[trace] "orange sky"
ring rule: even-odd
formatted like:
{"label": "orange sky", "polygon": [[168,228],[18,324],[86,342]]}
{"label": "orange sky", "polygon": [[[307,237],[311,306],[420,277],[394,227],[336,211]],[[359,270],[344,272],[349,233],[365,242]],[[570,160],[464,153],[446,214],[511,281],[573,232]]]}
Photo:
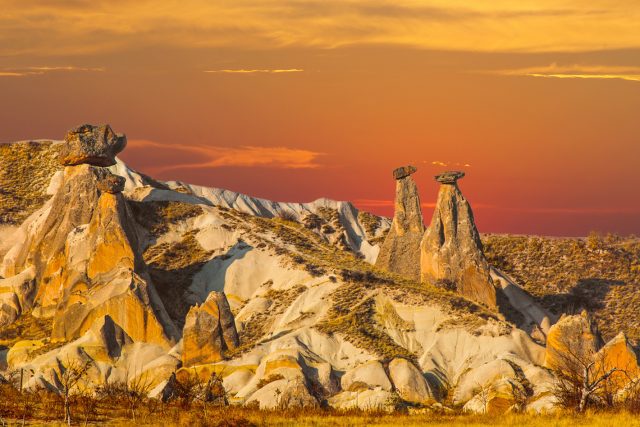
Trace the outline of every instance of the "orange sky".
{"label": "orange sky", "polygon": [[431,176],[444,169],[464,169],[468,176],[459,184],[474,208],[481,231],[583,236],[593,230],[640,234],[640,119],[640,4],[632,1],[530,1],[394,1],[304,0],[166,1],[0,0],[0,141],[34,138],[62,138],[66,129],[83,122],[106,122],[129,136],[130,146],[122,156],[131,166],[156,177],[226,188],[276,200],[307,201],[323,196],[354,201],[361,208],[391,216],[394,184],[390,173],[394,167],[410,163],[418,166],[417,178],[428,223],[438,187]]}

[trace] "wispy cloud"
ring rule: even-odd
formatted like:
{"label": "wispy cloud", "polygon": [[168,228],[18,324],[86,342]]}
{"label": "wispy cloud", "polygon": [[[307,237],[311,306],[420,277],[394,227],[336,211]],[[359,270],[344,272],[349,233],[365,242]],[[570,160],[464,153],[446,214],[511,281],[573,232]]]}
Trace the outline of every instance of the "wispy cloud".
{"label": "wispy cloud", "polygon": [[180,153],[196,155],[198,159],[190,162],[180,161],[172,164],[160,165],[153,168],[155,173],[181,169],[195,169],[229,167],[266,167],[286,169],[310,169],[322,167],[317,161],[324,153],[285,147],[266,147],[252,146],[226,147],[202,145],[170,145],[148,140],[130,140],[129,147],[134,149],[139,148],[158,150],[175,153],[175,157],[179,158]]}
{"label": "wispy cloud", "polygon": [[295,73],[304,72],[304,70],[295,68],[293,69],[232,69],[210,70],[205,70],[204,73],[213,73],[236,74],[274,74],[291,73]]}
{"label": "wispy cloud", "polygon": [[[431,165],[441,167],[471,167],[471,164],[462,162],[443,161],[437,160],[435,160],[430,162]],[[423,163],[429,163],[426,159]]]}
{"label": "wispy cloud", "polygon": [[26,8],[23,0],[2,0],[3,13],[0,17],[0,55],[40,54],[55,55],[83,54],[153,46],[190,47],[214,47],[225,46],[260,49],[288,46],[330,48],[355,45],[401,45],[428,49],[449,50],[530,52],[551,51],[589,51],[605,49],[624,49],[640,47],[640,34],[636,28],[640,15],[640,3],[631,1],[594,0],[590,2],[571,0],[506,1],[380,0],[365,2],[361,0],[242,0],[228,1],[192,0],[164,0],[161,7],[149,7],[149,2],[134,0],[119,0],[117,9],[108,0],[80,1],[56,1],[32,0]]}
{"label": "wispy cloud", "polygon": [[0,69],[0,77],[19,77],[43,75],[48,73],[59,72],[104,72],[106,68],[98,67],[100,68],[90,67],[64,66],[33,66],[35,67],[8,68]]}
{"label": "wispy cloud", "polygon": [[510,76],[520,76],[544,78],[565,79],[602,79],[609,80],[613,79],[629,81],[640,82],[640,67],[609,66],[601,65],[582,65],[578,64],[568,65],[560,65],[553,63],[547,66],[491,71],[488,73]]}

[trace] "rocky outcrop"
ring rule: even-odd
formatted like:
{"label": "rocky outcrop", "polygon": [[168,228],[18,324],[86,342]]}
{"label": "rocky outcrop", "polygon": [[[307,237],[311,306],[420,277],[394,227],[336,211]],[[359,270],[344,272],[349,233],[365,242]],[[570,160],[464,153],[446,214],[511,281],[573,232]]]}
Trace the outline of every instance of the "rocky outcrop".
{"label": "rocky outcrop", "polygon": [[379,361],[370,361],[346,372],[341,379],[341,386],[343,390],[352,391],[356,391],[361,388],[380,388],[386,391],[392,391],[392,385],[382,365]]}
{"label": "rocky outcrop", "polygon": [[0,287],[3,291],[0,291],[0,328],[11,324],[24,313],[32,308],[35,291],[34,268],[29,268],[17,275],[6,279],[0,279]]}
{"label": "rocky outcrop", "polygon": [[114,133],[109,125],[95,125],[85,124],[73,129],[68,132],[65,138],[65,144],[61,146],[60,150],[59,159],[60,163],[65,166],[73,166],[82,164],[86,164],[103,167],[108,167],[116,164],[115,156],[125,148],[127,141],[124,135]]}
{"label": "rocky outcrop", "polygon": [[579,366],[587,361],[592,361],[598,351],[602,346],[602,340],[595,323],[586,311],[582,311],[582,313],[575,315],[563,315],[556,324],[551,327],[547,336],[547,343],[545,357],[545,366],[553,370],[560,371],[571,370],[575,369],[577,363]]}
{"label": "rocky outcrop", "polygon": [[623,390],[629,384],[640,376],[640,367],[638,364],[638,358],[633,348],[629,342],[625,334],[621,332],[603,346],[595,356],[595,372],[607,372],[613,369],[617,371],[612,373],[609,381],[613,383],[617,389]]}
{"label": "rocky outcrop", "polygon": [[405,359],[399,358],[395,358],[389,364],[389,375],[399,396],[405,401],[417,404],[426,404],[435,402],[437,400],[428,383],[420,371],[410,362]]}
{"label": "rocky outcrop", "polygon": [[403,275],[416,281],[420,280],[420,243],[425,229],[422,216],[419,196],[417,187],[411,175],[418,170],[412,166],[404,166],[393,171],[393,175],[396,180],[396,190],[394,218],[389,232],[381,248],[375,265],[389,271]]}
{"label": "rocky outcrop", "polygon": [[52,199],[23,226],[24,239],[9,250],[3,261],[3,273],[11,279],[31,270],[36,290],[30,293],[31,298],[22,302],[20,306],[32,306],[34,316],[53,320],[52,341],[68,341],[80,338],[97,322],[101,322],[106,316],[118,325],[133,340],[157,344],[167,348],[177,341],[179,334],[164,308],[150,279],[146,264],[142,261],[140,239],[127,201],[121,193],[124,187],[124,178],[112,174],[105,166],[114,163],[114,155],[125,147],[126,139],[113,133],[110,127],[85,125],[71,131],[59,151],[61,164],[66,164]]}
{"label": "rocky outcrop", "polygon": [[420,268],[422,281],[453,288],[466,297],[490,308],[496,308],[496,291],[490,276],[490,267],[483,253],[482,244],[475,224],[471,207],[458,188],[457,181],[465,175],[461,172],[447,172],[435,177],[441,183],[436,206],[431,223],[421,242]]}
{"label": "rocky outcrop", "polygon": [[239,340],[235,325],[235,321],[225,294],[213,291],[202,305],[192,307],[187,314],[183,334],[183,349],[182,358],[184,367],[217,362],[223,359],[225,351],[237,348],[239,344]]}

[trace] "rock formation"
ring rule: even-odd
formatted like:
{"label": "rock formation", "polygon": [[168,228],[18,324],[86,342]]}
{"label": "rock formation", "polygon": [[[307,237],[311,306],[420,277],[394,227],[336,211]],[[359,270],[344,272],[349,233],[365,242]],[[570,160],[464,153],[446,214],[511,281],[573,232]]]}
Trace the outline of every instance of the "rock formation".
{"label": "rock formation", "polygon": [[436,401],[435,395],[422,373],[416,368],[414,364],[402,358],[395,358],[389,364],[389,375],[397,392],[404,401],[419,404],[428,404]]}
{"label": "rock formation", "polygon": [[471,207],[458,188],[457,180],[464,176],[464,172],[447,172],[435,177],[441,184],[435,209],[431,223],[421,242],[420,268],[422,281],[454,287],[461,295],[492,308],[496,308],[496,292],[490,274],[490,267],[484,256],[479,234],[476,228]]}
{"label": "rock formation", "polygon": [[425,230],[417,187],[411,175],[418,170],[412,166],[404,166],[393,171],[393,175],[396,180],[396,190],[394,218],[389,232],[380,250],[376,263],[381,268],[403,275],[416,281],[420,280],[420,243]]}
{"label": "rock formation", "polygon": [[595,358],[596,365],[595,372],[607,372],[614,368],[618,370],[611,375],[610,380],[617,388],[622,390],[633,381],[637,381],[640,376],[640,367],[638,363],[638,358],[632,346],[629,342],[625,334],[622,332],[605,344],[604,347],[600,349]]}
{"label": "rock formation", "polygon": [[547,344],[545,358],[545,367],[555,370],[561,370],[573,369],[573,365],[587,361],[591,361],[602,346],[602,341],[599,332],[595,323],[585,310],[581,314],[573,315],[563,315],[556,324],[551,327],[547,336]]}
{"label": "rock formation", "polygon": [[33,316],[53,320],[52,340],[57,341],[76,340],[106,316],[135,341],[143,341],[168,347],[179,338],[179,334],[168,316],[150,280],[146,266],[141,256],[140,240],[127,201],[121,193],[124,187],[124,178],[114,175],[104,167],[115,163],[114,155],[123,149],[126,143],[125,137],[116,135],[108,125],[100,126],[83,125],[68,133],[65,144],[59,149],[59,162],[65,165],[58,188],[52,198],[24,230],[26,238],[8,252],[4,259],[2,271],[5,276],[17,278],[31,272],[21,281],[27,284],[30,278],[35,282],[35,293],[22,284],[22,294],[32,296],[30,300],[25,300],[20,306],[33,306]]}
{"label": "rock formation", "polygon": [[60,149],[59,162],[65,166],[73,166],[82,164],[86,164],[103,167],[112,166],[116,164],[115,156],[125,148],[127,141],[124,135],[115,134],[109,125],[101,125],[97,126],[85,124],[73,129],[68,132],[65,138],[65,143]]}
{"label": "rock formation", "polygon": [[184,367],[217,362],[223,359],[225,350],[235,349],[239,344],[239,340],[235,325],[235,321],[226,297],[223,293],[211,292],[206,300],[202,305],[192,307],[187,315],[183,332],[183,349],[182,358]]}

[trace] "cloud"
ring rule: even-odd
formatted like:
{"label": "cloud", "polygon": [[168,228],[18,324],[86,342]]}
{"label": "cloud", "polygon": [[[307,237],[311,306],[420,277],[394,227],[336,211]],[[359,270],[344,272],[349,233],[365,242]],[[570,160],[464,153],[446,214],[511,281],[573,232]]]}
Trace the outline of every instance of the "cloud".
{"label": "cloud", "polygon": [[195,160],[163,165],[158,165],[151,168],[154,173],[183,169],[197,169],[227,167],[265,167],[285,169],[312,169],[322,167],[317,161],[324,153],[300,149],[296,149],[285,147],[266,147],[252,146],[226,147],[202,145],[172,145],[146,140],[130,140],[128,146],[133,149],[149,149],[165,151],[173,154],[175,158],[180,158],[180,154],[185,155],[191,155]]}
{"label": "cloud", "polygon": [[3,0],[3,13],[0,17],[0,55],[74,55],[160,46],[184,48],[213,47],[230,47],[244,49],[270,49],[284,47],[332,48],[355,45],[400,45],[426,49],[464,51],[505,52],[585,51],[640,48],[640,33],[636,28],[640,17],[640,3],[636,1],[593,0],[589,2],[577,0],[497,1],[393,0],[261,0],[212,1],[208,0],[164,0],[160,6],[150,0],[118,0],[116,7],[108,0],[82,1],[56,1],[30,0],[27,8],[22,0]]}
{"label": "cloud", "polygon": [[[454,162],[448,161],[444,162],[444,161],[435,160],[430,162],[431,165],[441,167],[451,167],[449,166],[458,167],[471,167],[471,164],[462,162]],[[425,161],[423,161],[423,163],[428,163]]]}
{"label": "cloud", "polygon": [[577,64],[564,66],[553,63],[548,66],[501,70],[488,72],[494,74],[510,76],[520,76],[544,78],[569,79],[606,79],[604,80],[616,79],[628,81],[640,82],[640,67],[611,66],[599,65],[583,65]]}
{"label": "cloud", "polygon": [[0,77],[19,77],[43,75],[48,73],[57,72],[105,72],[104,68],[81,67],[71,66],[33,66],[35,67],[13,68],[7,68],[0,70]]}
{"label": "cloud", "polygon": [[223,69],[219,70],[205,70],[204,73],[215,73],[238,74],[272,74],[291,73],[295,73],[304,72],[304,69]]}

